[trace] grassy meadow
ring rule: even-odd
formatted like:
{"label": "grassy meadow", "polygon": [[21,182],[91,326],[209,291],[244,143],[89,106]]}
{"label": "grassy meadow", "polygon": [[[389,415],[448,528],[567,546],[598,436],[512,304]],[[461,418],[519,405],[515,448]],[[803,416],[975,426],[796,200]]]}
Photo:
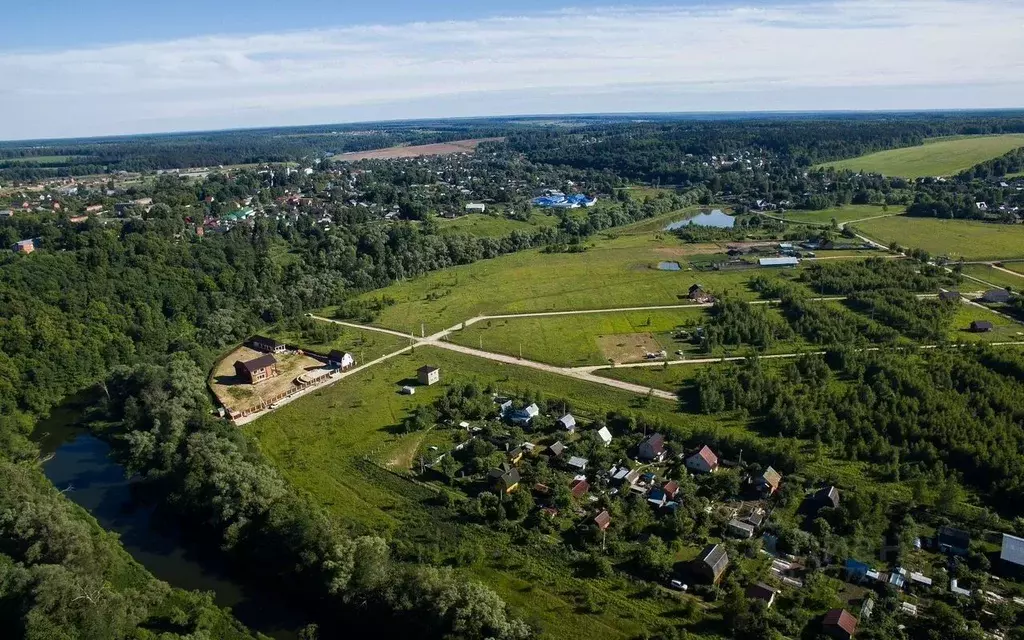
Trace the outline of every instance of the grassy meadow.
{"label": "grassy meadow", "polygon": [[438,219],[437,223],[442,234],[466,234],[481,237],[504,237],[515,231],[530,230],[539,227],[556,226],[560,220],[556,216],[548,214],[534,213],[528,221],[515,220],[501,215],[491,215],[486,214],[469,214],[453,219]]}
{"label": "grassy meadow", "polygon": [[[963,266],[962,271],[964,275],[979,279],[994,287],[1004,288],[1008,287],[1015,291],[1024,290],[1024,274],[1017,276],[1010,274],[985,264],[968,264]],[[961,289],[966,291],[984,288],[982,284],[970,279],[965,278],[965,282],[961,285]]]}
{"label": "grassy meadow", "polygon": [[[951,324],[949,332],[949,340],[955,342],[1001,342],[1020,341],[1024,340],[1024,325],[992,311],[973,304],[963,303],[958,310]],[[990,321],[993,326],[993,331],[982,333],[973,333],[969,331],[970,323],[976,320]]]}
{"label": "grassy meadow", "polygon": [[[397,303],[382,310],[374,324],[402,331],[419,331],[422,322],[428,334],[447,328],[472,317],[499,314],[680,304],[684,302],[689,287],[696,282],[718,293],[727,292],[750,299],[757,297],[747,284],[756,274],[769,274],[773,277],[790,277],[792,272],[756,270],[713,272],[687,270],[687,263],[724,252],[724,244],[686,244],[670,234],[649,231],[652,224],[659,228],[670,221],[686,217],[687,213],[673,213],[632,228],[628,227],[605,234],[587,243],[587,250],[581,253],[545,253],[540,250],[524,251],[432,273],[366,294],[363,299],[391,298]],[[660,261],[677,261],[685,268],[681,271],[661,271],[656,268]]]}
{"label": "grassy meadow", "polygon": [[858,223],[855,227],[865,235],[887,245],[894,241],[905,247],[922,249],[935,256],[944,255],[954,259],[961,258],[968,260],[993,260],[1024,257],[1024,226],[961,220],[945,220],[904,216],[897,216]]}
{"label": "grassy meadow", "polygon": [[1006,262],[1004,263],[1000,263],[1000,267],[1001,266],[1005,269],[1024,275],[1024,262]]}
{"label": "grassy meadow", "polygon": [[791,210],[784,213],[771,213],[770,215],[794,222],[826,225],[830,225],[833,219],[839,224],[885,215],[896,215],[903,212],[904,208],[892,206],[887,209],[880,205],[847,205],[841,207],[817,211]]}
{"label": "grassy meadow", "polygon": [[334,339],[323,341],[306,337],[301,331],[289,330],[279,327],[272,328],[264,332],[268,336],[305,349],[322,353],[328,353],[334,349],[352,353],[358,363],[368,362],[408,346],[409,341],[403,338],[370,330],[363,330],[335,325],[336,329],[332,327],[333,331],[340,330],[340,334]]}
{"label": "grassy meadow", "polygon": [[833,168],[876,173],[891,176],[914,178],[929,176],[947,176],[956,174],[983,162],[1003,155],[1024,145],[1024,134],[1007,134],[1006,135],[974,136],[928,140],[922,145],[879,152],[827,164]]}

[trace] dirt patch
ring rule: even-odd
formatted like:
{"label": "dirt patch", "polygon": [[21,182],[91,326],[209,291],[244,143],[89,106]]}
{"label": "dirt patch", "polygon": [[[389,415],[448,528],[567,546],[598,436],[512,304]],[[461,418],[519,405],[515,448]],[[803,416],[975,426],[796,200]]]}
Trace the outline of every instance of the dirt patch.
{"label": "dirt patch", "polygon": [[617,363],[635,362],[649,360],[644,356],[649,353],[659,353],[664,349],[652,333],[633,333],[631,334],[603,335],[597,337],[597,344],[604,357]]}
{"label": "dirt patch", "polygon": [[723,248],[715,244],[695,244],[691,245],[658,247],[653,249],[654,253],[661,257],[675,258],[684,257],[690,255],[705,255],[719,253],[723,252]]}
{"label": "dirt patch", "polygon": [[222,359],[215,368],[210,380],[210,386],[220,402],[231,411],[246,411],[260,407],[277,399],[282,395],[296,387],[295,378],[307,372],[321,369],[325,366],[319,361],[308,356],[291,353],[277,354],[278,368],[278,375],[265,381],[252,385],[235,375],[234,364],[237,360],[248,361],[264,354],[247,347],[240,347]]}
{"label": "dirt patch", "polygon": [[458,153],[473,153],[479,144],[484,142],[503,141],[502,137],[495,138],[469,139],[434,144],[405,146],[399,146],[369,151],[345,153],[335,156],[334,160],[344,162],[351,162],[368,159],[380,159],[409,158],[427,156],[446,155]]}

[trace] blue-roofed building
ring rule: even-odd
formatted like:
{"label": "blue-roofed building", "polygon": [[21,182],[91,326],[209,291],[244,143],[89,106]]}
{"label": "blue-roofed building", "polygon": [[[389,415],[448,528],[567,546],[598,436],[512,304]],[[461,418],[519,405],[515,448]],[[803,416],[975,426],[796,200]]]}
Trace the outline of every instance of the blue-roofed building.
{"label": "blue-roofed building", "polygon": [[567,209],[583,207],[593,207],[597,202],[597,198],[590,198],[583,194],[578,194],[566,196],[558,192],[552,192],[547,195],[535,198],[531,201],[534,206],[544,208],[560,208]]}
{"label": "blue-roofed building", "polygon": [[852,559],[847,559],[845,565],[845,570],[847,575],[847,579],[851,581],[861,581],[865,579],[870,568],[868,564]]}

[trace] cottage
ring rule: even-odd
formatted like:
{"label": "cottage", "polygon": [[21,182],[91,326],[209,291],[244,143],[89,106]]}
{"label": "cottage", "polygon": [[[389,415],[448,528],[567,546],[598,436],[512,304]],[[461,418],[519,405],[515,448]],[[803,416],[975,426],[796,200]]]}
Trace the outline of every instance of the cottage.
{"label": "cottage", "polygon": [[486,210],[486,204],[482,203],[469,203],[465,205],[465,211],[472,213],[484,213]]}
{"label": "cottage", "polygon": [[512,464],[518,464],[522,459],[524,455],[524,447],[516,447],[509,452],[508,455],[509,462]]}
{"label": "cottage", "polygon": [[287,349],[286,344],[275,339],[263,336],[257,335],[250,338],[250,343],[254,349],[267,353],[284,353]]}
{"label": "cottage", "polygon": [[585,471],[588,463],[587,459],[575,456],[573,456],[568,460],[567,465],[573,470],[581,472]]}
{"label": "cottage", "polygon": [[641,460],[652,461],[661,460],[665,452],[664,437],[661,433],[656,433],[640,444],[638,456]]}
{"label": "cottage", "polygon": [[961,294],[957,291],[943,291],[938,294],[939,300],[944,301],[955,302],[961,300]]}
{"label": "cottage", "polygon": [[1000,556],[1000,561],[1008,567],[1019,571],[1024,568],[1024,538],[1019,537],[1007,534],[1003,534]]}
{"label": "cottage", "polygon": [[936,538],[936,546],[940,552],[955,555],[962,556],[967,555],[970,544],[970,534],[963,530],[949,526],[943,526],[938,530]]}
{"label": "cottage", "polygon": [[606,447],[612,442],[612,436],[610,432],[607,427],[601,427],[598,431],[598,438],[602,441]]}
{"label": "cottage", "polygon": [[1010,298],[1010,292],[1005,289],[994,289],[985,292],[980,299],[984,302],[993,303],[1007,303]]}
{"label": "cottage", "polygon": [[12,248],[15,252],[23,254],[29,254],[35,251],[35,247],[34,240],[30,239],[25,239],[27,240],[22,240],[16,243]]}
{"label": "cottage", "polygon": [[725,547],[720,544],[712,544],[705,547],[695,561],[693,572],[702,577],[711,583],[716,583],[720,580],[728,565],[729,560]]}
{"label": "cottage", "polygon": [[590,486],[587,480],[582,478],[573,480],[570,491],[573,498],[580,498],[588,493]]}
{"label": "cottage", "polygon": [[550,456],[556,458],[560,457],[563,453],[565,449],[564,444],[558,441],[548,447],[547,450]]}
{"label": "cottage", "polygon": [[610,524],[610,515],[608,511],[604,510],[599,513],[593,520],[594,524],[602,531],[606,530]]}
{"label": "cottage", "polygon": [[755,486],[760,493],[770,496],[778,490],[782,478],[781,474],[769,466],[762,475],[755,479]]}
{"label": "cottage", "polygon": [[716,454],[710,448],[705,445],[697,452],[686,458],[685,462],[685,466],[692,471],[700,473],[712,473],[716,471],[719,465],[719,460]]}
{"label": "cottage", "polygon": [[758,583],[749,586],[746,591],[746,598],[754,600],[760,600],[766,603],[766,608],[770,608],[773,604],[777,594],[775,589],[763,583]]}
{"label": "cottage", "polygon": [[433,366],[425,365],[417,370],[417,377],[419,384],[429,386],[438,383],[440,378],[439,368]]}
{"label": "cottage", "polygon": [[733,518],[727,525],[727,532],[731,535],[743,539],[749,539],[753,537],[755,531],[755,527],[748,523]]}
{"label": "cottage", "polygon": [[515,411],[510,414],[510,419],[513,424],[520,426],[526,426],[530,424],[535,417],[539,415],[539,407],[534,403],[519,410]]}
{"label": "cottage", "polygon": [[690,288],[688,294],[688,298],[692,301],[700,304],[704,304],[714,302],[714,297],[708,293],[698,284],[693,284]]}
{"label": "cottage", "polygon": [[834,508],[838,508],[840,499],[839,490],[834,486],[827,486],[817,491],[812,497],[812,503],[815,508],[821,508],[825,507]]}
{"label": "cottage", "polygon": [[489,476],[494,486],[499,490],[506,494],[510,493],[516,489],[521,479],[519,472],[515,467],[507,463],[502,463],[502,465],[490,471]]}
{"label": "cottage", "polygon": [[247,361],[235,361],[234,368],[237,376],[254,385],[261,382],[278,375],[277,360],[272,354],[265,354],[257,358]]}
{"label": "cottage", "polygon": [[571,433],[575,432],[576,426],[576,420],[572,415],[567,413],[567,414],[558,419],[557,422],[560,427]]}
{"label": "cottage", "polygon": [[662,489],[666,495],[670,499],[674,499],[679,490],[679,484],[675,481],[669,481],[664,485]]}
{"label": "cottage", "polygon": [[353,356],[349,353],[336,350],[332,350],[328,356],[328,363],[333,366],[339,369],[344,370],[354,366],[355,362]]}
{"label": "cottage", "polygon": [[980,320],[976,320],[971,322],[970,331],[976,333],[983,333],[992,331],[994,327],[992,322],[988,321]]}
{"label": "cottage", "polygon": [[844,609],[832,609],[823,617],[822,628],[823,632],[837,640],[850,640],[856,631],[857,619]]}

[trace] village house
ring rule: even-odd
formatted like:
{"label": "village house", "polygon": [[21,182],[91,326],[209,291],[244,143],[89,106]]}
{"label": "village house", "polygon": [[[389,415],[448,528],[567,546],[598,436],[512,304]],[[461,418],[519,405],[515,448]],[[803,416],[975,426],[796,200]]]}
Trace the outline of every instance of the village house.
{"label": "village house", "polygon": [[547,450],[548,454],[553,458],[557,458],[561,456],[565,449],[564,443],[557,441],[548,447]]}
{"label": "village house", "polygon": [[516,465],[521,461],[524,455],[524,447],[517,447],[508,452],[508,458],[510,463]]}
{"label": "village house", "polygon": [[328,363],[332,366],[342,370],[344,370],[354,366],[355,362],[353,356],[349,353],[338,350],[332,350],[328,356]]}
{"label": "village house", "polygon": [[718,457],[709,447],[705,445],[697,452],[686,458],[685,462],[685,466],[692,471],[700,473],[713,473],[718,469],[719,463]]}
{"label": "village house", "polygon": [[693,569],[694,573],[715,585],[722,577],[728,565],[729,561],[725,547],[720,544],[710,544],[703,549],[699,556],[695,559]]}
{"label": "village house", "polygon": [[971,322],[970,327],[970,331],[974,333],[984,333],[993,331],[994,326],[992,322],[983,320],[976,320]]}
{"label": "village house", "polygon": [[6,210],[0,210],[0,218],[8,218],[13,217],[14,213],[13,211],[9,209],[4,209]]}
{"label": "village house", "polygon": [[588,493],[590,486],[587,480],[582,478],[580,479],[576,479],[572,482],[570,492],[573,498],[580,498]]}
{"label": "village house", "polygon": [[664,437],[661,433],[655,433],[640,444],[639,449],[638,456],[641,460],[652,461],[660,461],[665,454]]}
{"label": "village house", "polygon": [[512,423],[518,426],[528,426],[540,413],[539,408],[535,402],[521,409],[512,412],[509,417]]}
{"label": "village house", "polygon": [[249,342],[254,349],[267,353],[284,353],[287,349],[286,344],[275,339],[259,335],[256,335],[251,338]]}
{"label": "village house", "polygon": [[502,463],[502,465],[493,469],[489,472],[489,476],[493,485],[497,489],[503,493],[508,494],[516,489],[521,479],[518,469],[507,463]]}
{"label": "village house", "polygon": [[575,432],[577,422],[572,415],[567,413],[567,414],[563,416],[557,420],[558,425],[563,429],[571,433]]}
{"label": "village house", "polygon": [[1010,298],[1010,292],[1005,289],[994,289],[985,292],[980,299],[984,302],[993,303],[1007,303]]}
{"label": "village house", "polygon": [[937,533],[935,542],[937,547],[940,552],[959,556],[963,556],[967,555],[970,545],[971,540],[970,535],[967,531],[946,525],[940,528]]}
{"label": "village house", "polygon": [[604,531],[609,527],[610,523],[610,515],[608,511],[602,510],[593,520],[594,524],[596,525],[599,530]]}
{"label": "village house", "polygon": [[708,293],[698,284],[694,284],[689,288],[688,297],[690,301],[701,304],[705,304],[714,302],[714,297]]}
{"label": "village house", "polygon": [[836,640],[850,640],[853,636],[856,630],[857,624],[857,619],[851,614],[844,609],[833,609],[824,615],[822,623],[822,628],[823,632]]}
{"label": "village house", "polygon": [[752,538],[755,532],[755,527],[749,523],[741,521],[737,519],[733,519],[728,522],[726,529],[729,534],[735,537],[743,539],[748,539]]}
{"label": "village house", "polygon": [[818,509],[825,507],[834,508],[838,508],[840,499],[839,490],[834,486],[828,486],[820,489],[812,495],[811,500],[813,508]]}
{"label": "village house", "polygon": [[745,594],[748,599],[765,601],[766,608],[770,608],[773,604],[777,594],[776,590],[769,586],[763,583],[757,583],[749,586],[746,591]]}
{"label": "village house", "polygon": [[418,382],[422,385],[429,386],[438,383],[440,378],[439,368],[433,366],[425,365],[417,370],[417,376]]}
{"label": "village house", "polygon": [[767,496],[773,495],[778,489],[780,485],[782,477],[780,473],[773,469],[770,465],[761,475],[754,479],[754,484],[757,491]]}
{"label": "village house", "polygon": [[611,445],[612,440],[612,436],[610,432],[607,427],[601,427],[598,431],[598,436],[605,446]]}
{"label": "village house", "polygon": [[585,471],[588,463],[587,459],[575,456],[569,458],[567,464],[570,469],[580,472]]}
{"label": "village house", "polygon": [[16,243],[12,248],[15,252],[23,254],[29,254],[35,251],[35,247],[34,240],[30,239],[22,240]]}
{"label": "village house", "polygon": [[265,354],[257,358],[247,361],[235,361],[234,368],[237,376],[253,385],[278,375],[277,360],[272,354]]}
{"label": "village house", "polygon": [[679,484],[673,480],[666,483],[662,488],[668,499],[674,499],[679,490]]}
{"label": "village house", "polygon": [[1019,537],[1007,534],[1003,534],[1000,555],[1000,561],[1004,564],[1006,568],[1016,572],[1020,572],[1024,571],[1024,538]]}

